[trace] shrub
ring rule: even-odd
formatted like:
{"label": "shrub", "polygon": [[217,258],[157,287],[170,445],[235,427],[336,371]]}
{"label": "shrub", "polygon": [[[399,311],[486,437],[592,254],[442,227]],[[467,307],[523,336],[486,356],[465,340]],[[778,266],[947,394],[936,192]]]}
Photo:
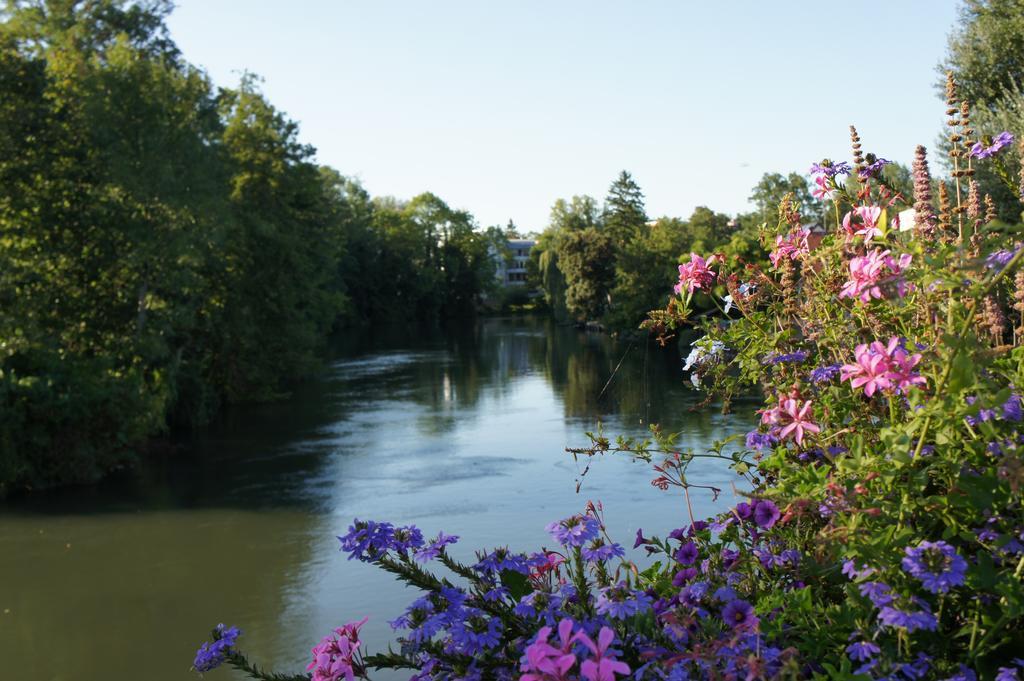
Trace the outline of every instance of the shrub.
{"label": "shrub", "polygon": [[[695,386],[725,400],[756,387],[765,394],[760,427],[699,452],[677,449],[674,436],[655,430],[650,441],[609,440],[599,435],[577,456],[624,452],[655,463],[655,485],[689,494],[688,467],[706,456],[724,458],[750,482],[749,499],[709,520],[693,518],[663,539],[638,533],[633,547],[658,559],[642,571],[606,533],[599,504],[548,526],[559,548],[527,555],[501,550],[479,553],[475,565],[460,564],[446,553],[455,536],[424,537],[419,528],[356,520],[340,543],[352,558],[375,564],[425,592],[393,624],[403,632],[396,652],[363,655],[357,623],[345,625],[320,642],[310,667],[314,679],[366,678],[375,667],[415,669],[412,679],[496,679],[553,680],[830,678],[835,679],[1018,679],[1024,662],[1024,518],[1020,493],[1024,478],[1024,346],[1024,271],[1019,268],[1024,251],[985,216],[971,173],[987,148],[962,131],[954,150],[954,197],[934,209],[923,148],[915,165],[917,197],[901,196],[880,177],[886,160],[863,154],[854,130],[854,163],[821,162],[812,167],[818,192],[834,201],[838,231],[821,237],[808,231],[788,199],[780,206],[778,226],[764,231],[770,268],[696,254],[681,266],[676,299],[646,324],[665,336],[689,322],[693,295],[710,295],[723,313],[702,323],[704,335],[687,359]],[[222,659],[263,679],[233,644],[221,644]],[[917,199],[914,225],[899,225],[897,210]],[[856,173],[856,193],[847,190],[843,177]]]}

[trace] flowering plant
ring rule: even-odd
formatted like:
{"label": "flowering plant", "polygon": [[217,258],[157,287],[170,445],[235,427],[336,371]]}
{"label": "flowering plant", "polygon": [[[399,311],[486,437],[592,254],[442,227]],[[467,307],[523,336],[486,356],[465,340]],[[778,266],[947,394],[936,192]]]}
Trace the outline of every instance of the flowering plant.
{"label": "flowering plant", "polygon": [[[915,163],[915,197],[902,197],[881,179],[882,158],[862,154],[855,130],[853,163],[816,163],[817,185],[835,204],[837,231],[813,239],[788,200],[765,241],[773,251],[769,269],[694,255],[682,266],[673,304],[652,316],[660,329],[687,323],[694,290],[713,296],[725,289],[721,316],[708,319],[686,362],[700,388],[729,408],[735,396],[756,389],[765,397],[758,428],[697,452],[680,449],[675,436],[655,429],[646,441],[591,435],[590,447],[570,450],[575,457],[625,452],[654,464],[656,487],[681,490],[689,506],[689,466],[708,457],[726,460],[746,482],[746,499],[711,519],[689,517],[663,539],[638,532],[632,547],[649,555],[644,569],[607,532],[599,503],[547,527],[554,545],[527,555],[501,548],[478,553],[475,564],[460,563],[447,553],[456,536],[425,538],[419,529],[357,519],[340,541],[350,558],[375,564],[424,592],[391,624],[401,632],[396,652],[363,654],[356,622],[339,629],[314,648],[311,669],[316,680],[368,678],[372,668],[409,668],[413,679],[522,679],[529,681],[823,678],[855,680],[1024,679],[1024,473],[1024,346],[1024,252],[982,212],[971,165],[986,158],[966,132],[966,121],[954,118],[953,189],[942,183],[936,211],[923,147]],[[279,678],[254,670],[234,647],[238,630],[221,631],[197,656],[197,670],[225,661],[259,678]],[[888,212],[914,203],[913,228],[889,228]],[[856,175],[859,188],[851,192],[841,178]]]}

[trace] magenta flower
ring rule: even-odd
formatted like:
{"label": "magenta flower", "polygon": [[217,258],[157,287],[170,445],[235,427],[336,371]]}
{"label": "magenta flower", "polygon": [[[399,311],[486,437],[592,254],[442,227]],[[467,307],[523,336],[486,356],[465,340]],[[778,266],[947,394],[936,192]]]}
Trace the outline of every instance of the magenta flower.
{"label": "magenta flower", "polygon": [[615,681],[615,674],[626,675],[630,673],[630,667],[625,663],[605,655],[614,639],[614,631],[608,627],[601,627],[596,644],[592,639],[582,632],[577,634],[576,639],[589,649],[594,658],[583,661],[580,669],[582,677],[588,681]]}
{"label": "magenta flower", "polygon": [[793,438],[798,445],[802,445],[805,433],[820,433],[820,427],[813,421],[813,417],[809,415],[812,404],[810,400],[806,401],[801,405],[798,400],[790,398],[780,398],[778,417],[782,428],[778,435],[782,439]]}
{"label": "magenta flower", "polygon": [[877,248],[865,255],[851,258],[849,265],[851,279],[844,283],[839,294],[840,298],[854,298],[864,303],[883,298],[883,294],[879,284],[883,281],[894,281],[896,285],[896,292],[899,297],[906,296],[907,285],[900,275],[909,265],[912,259],[911,254],[902,254],[898,259],[893,257],[890,251]]}
{"label": "magenta flower", "polygon": [[712,256],[706,260],[696,253],[691,253],[691,259],[689,263],[679,265],[679,281],[674,288],[674,292],[681,295],[684,288],[691,295],[695,289],[708,290],[715,279],[715,274],[710,268],[716,257]]}
{"label": "magenta flower", "polygon": [[537,638],[525,651],[525,661],[521,663],[520,670],[525,673],[520,677],[520,681],[561,681],[570,679],[568,674],[577,661],[571,650],[577,636],[573,634],[574,624],[571,619],[565,618],[560,621],[558,627],[559,641],[560,645],[556,647],[548,643],[551,627],[545,626],[538,631]]}
{"label": "magenta flower", "polygon": [[307,667],[307,671],[312,671],[312,681],[338,681],[343,678],[347,681],[353,681],[356,677],[356,670],[358,650],[361,644],[358,637],[359,630],[369,619],[365,618],[357,622],[351,622],[337,629],[331,634],[323,638],[319,644],[312,649],[313,660]]}
{"label": "magenta flower", "polygon": [[814,197],[821,200],[831,197],[831,191],[827,183],[826,175],[816,175],[814,178],[815,186],[812,188],[811,192]]}
{"label": "magenta flower", "polygon": [[775,249],[769,254],[769,258],[772,263],[773,267],[778,267],[779,262],[787,258],[792,259],[796,259],[802,255],[809,252],[808,236],[810,233],[810,229],[805,227],[801,227],[792,231],[784,237],[780,235],[776,237]]}
{"label": "magenta flower", "polygon": [[926,379],[914,370],[923,357],[919,354],[909,354],[904,347],[899,337],[892,337],[886,345],[876,340],[869,345],[865,344],[858,345],[855,349],[855,363],[841,366],[841,381],[849,380],[853,389],[863,387],[865,396],[871,397],[875,392],[891,389],[904,395],[911,386],[926,386]]}
{"label": "magenta flower", "polygon": [[890,361],[888,355],[883,353],[872,352],[866,344],[860,344],[855,349],[855,363],[841,366],[841,380],[849,380],[853,388],[863,387],[865,396],[871,397],[875,392],[889,388],[891,384],[889,376],[890,370]]}
{"label": "magenta flower", "polygon": [[882,209],[877,206],[858,206],[844,216],[841,226],[849,239],[855,236],[863,236],[866,242],[874,236],[883,236],[883,232],[879,225]]}

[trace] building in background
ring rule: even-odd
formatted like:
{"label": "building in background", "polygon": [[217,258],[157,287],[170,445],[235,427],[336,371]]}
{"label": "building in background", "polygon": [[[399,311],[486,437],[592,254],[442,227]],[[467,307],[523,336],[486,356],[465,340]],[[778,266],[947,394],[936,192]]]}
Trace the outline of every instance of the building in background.
{"label": "building in background", "polygon": [[494,254],[497,261],[496,266],[496,275],[503,286],[525,286],[527,282],[527,266],[530,252],[536,242],[530,239],[507,239],[508,259],[502,258],[500,254]]}

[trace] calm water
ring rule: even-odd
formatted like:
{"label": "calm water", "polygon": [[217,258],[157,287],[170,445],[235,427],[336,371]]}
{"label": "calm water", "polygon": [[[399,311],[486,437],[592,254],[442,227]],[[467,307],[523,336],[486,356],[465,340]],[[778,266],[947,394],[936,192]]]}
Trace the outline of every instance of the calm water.
{"label": "calm water", "polygon": [[[466,559],[475,547],[509,543],[516,550],[533,550],[549,540],[543,528],[549,521],[580,511],[588,499],[603,501],[611,534],[629,547],[638,526],[660,534],[686,521],[681,496],[652,488],[649,465],[613,456],[594,461],[577,494],[582,468],[563,448],[587,444],[584,432],[602,422],[607,433],[643,434],[651,421],[682,432],[681,444],[697,446],[750,425],[735,416],[724,417],[713,411],[689,412],[700,397],[682,385],[677,354],[554,326],[543,318],[493,319],[445,333],[407,332],[346,340],[323,375],[278,404],[235,410],[179,452],[98,487],[33,496],[0,506],[0,679],[114,681],[122,679],[179,680],[198,678],[188,672],[195,648],[216,622],[237,623],[243,630],[242,644],[256,662],[291,671],[305,668],[309,648],[330,628],[368,614],[372,619],[364,630],[371,652],[391,638],[388,624],[416,594],[370,566],[345,560],[336,540],[354,516],[417,524],[428,535],[440,529],[463,537],[455,552]],[[733,501],[732,474],[722,465],[702,463],[693,479],[726,489],[721,505]],[[705,516],[715,510],[708,495],[696,494],[696,510]],[[381,674],[378,679],[408,679],[408,673]],[[218,669],[207,678],[232,679],[231,673]],[[601,394],[621,359],[621,368]]]}

